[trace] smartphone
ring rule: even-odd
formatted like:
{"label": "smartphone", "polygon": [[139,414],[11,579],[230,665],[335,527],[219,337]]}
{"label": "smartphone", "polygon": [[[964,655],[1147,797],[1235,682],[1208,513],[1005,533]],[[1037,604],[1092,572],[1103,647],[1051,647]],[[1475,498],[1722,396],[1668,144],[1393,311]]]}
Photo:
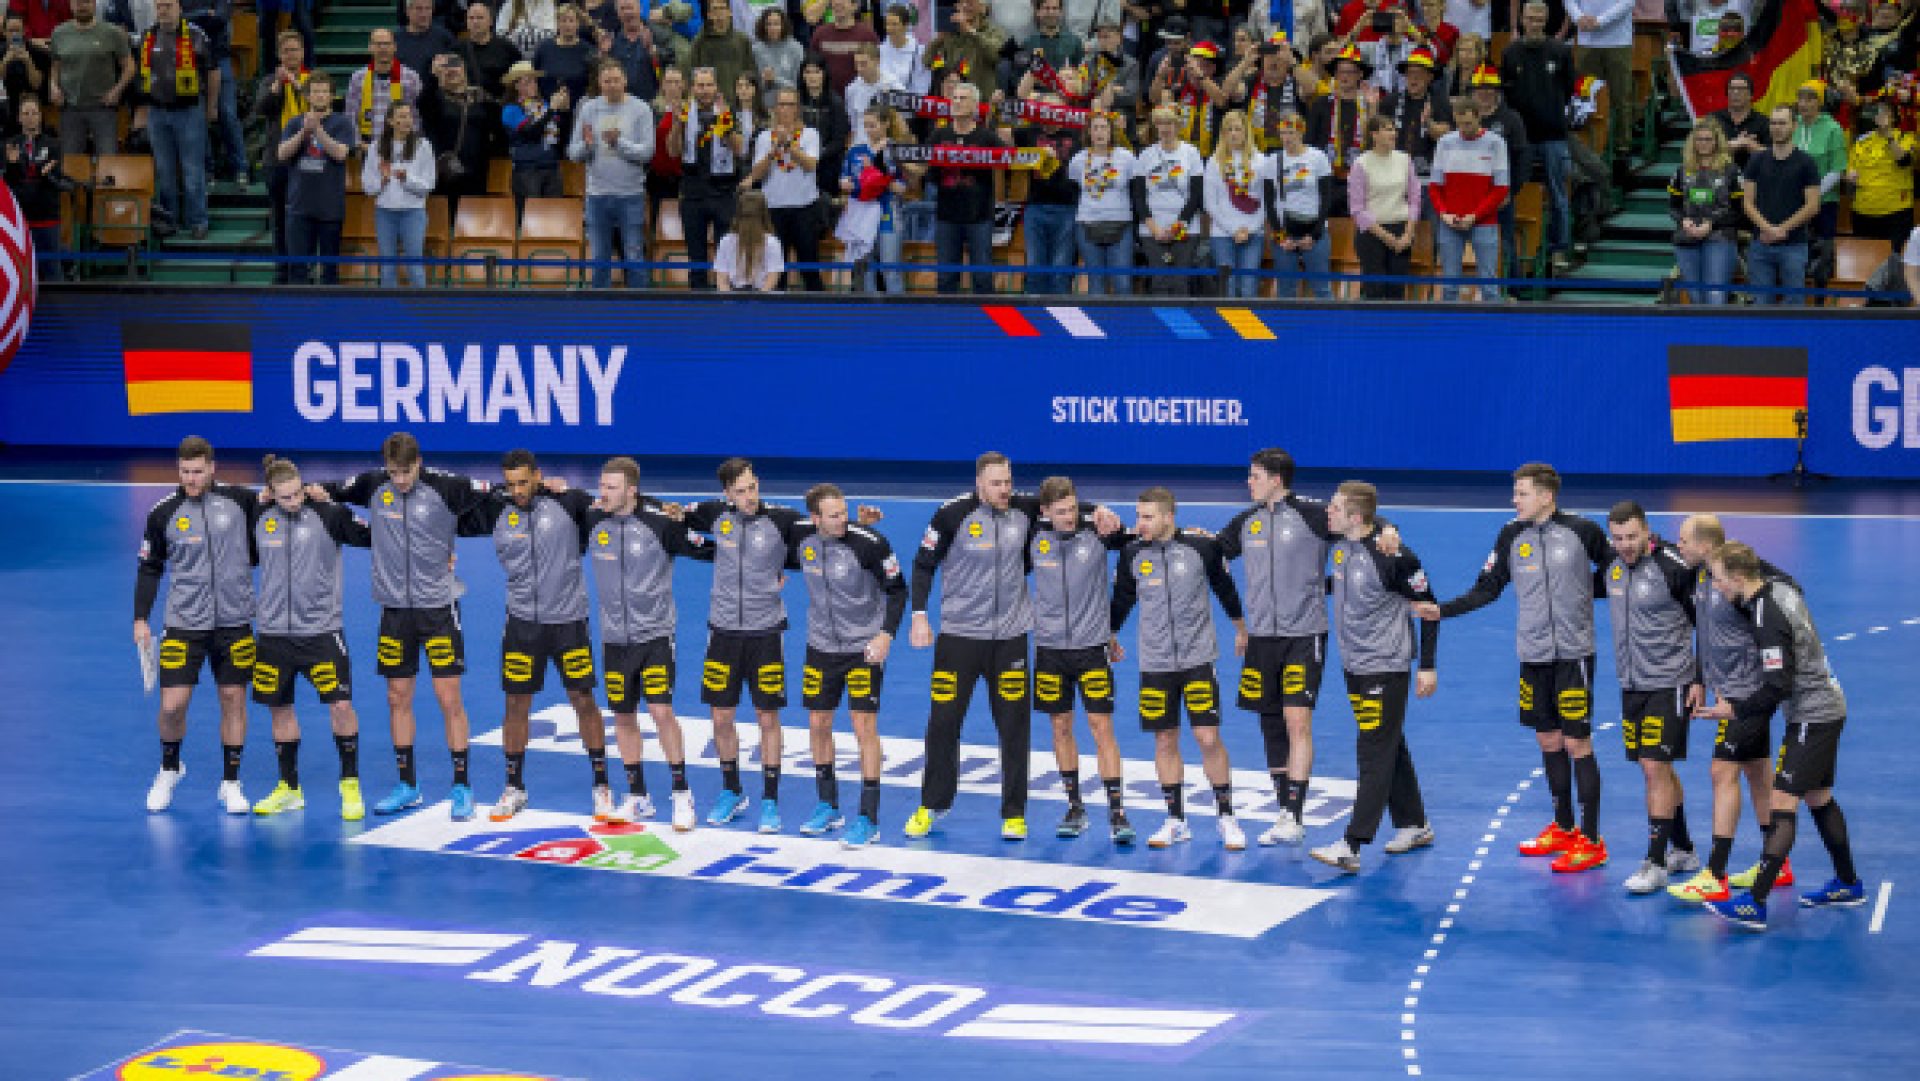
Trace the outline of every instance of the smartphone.
{"label": "smartphone", "polygon": [[1376,11],[1371,17],[1371,27],[1374,32],[1382,35],[1392,33],[1397,26],[1395,13],[1384,11]]}

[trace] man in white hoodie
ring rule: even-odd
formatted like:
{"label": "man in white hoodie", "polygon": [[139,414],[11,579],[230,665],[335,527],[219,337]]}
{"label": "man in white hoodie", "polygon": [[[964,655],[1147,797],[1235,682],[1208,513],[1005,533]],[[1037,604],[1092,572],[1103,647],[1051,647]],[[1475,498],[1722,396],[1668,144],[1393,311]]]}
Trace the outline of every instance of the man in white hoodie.
{"label": "man in white hoodie", "polygon": [[1568,17],[1576,28],[1578,48],[1577,64],[1580,74],[1594,76],[1603,81],[1609,95],[1608,142],[1612,161],[1623,161],[1630,148],[1634,115],[1632,62],[1634,0],[1567,0]]}

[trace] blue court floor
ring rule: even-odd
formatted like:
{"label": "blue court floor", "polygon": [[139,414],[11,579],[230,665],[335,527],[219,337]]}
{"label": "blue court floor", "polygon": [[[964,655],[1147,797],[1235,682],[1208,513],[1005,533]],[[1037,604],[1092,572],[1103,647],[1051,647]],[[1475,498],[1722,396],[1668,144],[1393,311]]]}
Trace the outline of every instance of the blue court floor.
{"label": "blue court floor", "polygon": [[[1837,786],[1872,905],[1847,911],[1799,911],[1782,889],[1767,935],[1742,935],[1666,898],[1623,893],[1644,844],[1643,788],[1610,727],[1599,736],[1612,864],[1598,873],[1560,877],[1512,850],[1549,817],[1537,750],[1515,720],[1512,602],[1443,625],[1439,696],[1413,704],[1408,731],[1438,845],[1401,857],[1366,851],[1362,875],[1344,879],[1293,848],[1222,852],[1202,784],[1192,789],[1194,843],[1168,852],[1116,851],[1100,826],[1069,842],[1051,833],[1065,806],[1043,723],[1035,728],[1031,841],[999,841],[992,727],[976,702],[956,811],[927,842],[905,842],[899,828],[915,804],[931,653],[897,644],[882,696],[887,755],[881,846],[853,854],[794,830],[814,799],[801,710],[786,711],[785,834],[763,838],[747,828],[589,830],[589,771],[558,689],[542,694],[527,776],[535,810],[505,826],[447,821],[448,765],[436,710],[423,691],[419,757],[429,805],[403,818],[342,823],[324,711],[303,698],[305,811],[265,821],[225,817],[213,803],[220,770],[213,696],[205,688],[192,705],[184,781],[171,813],[148,815],[142,801],[157,760],[153,699],[143,696],[127,625],[140,520],[165,487],[10,465],[0,486],[12,523],[0,531],[0,810],[8,872],[0,892],[0,1077],[551,1078],[1406,1077],[1911,1077],[1920,1037],[1920,832],[1914,829],[1916,647],[1920,647],[1920,517],[1732,514],[1728,529],[1801,580],[1851,703]],[[1446,597],[1468,586],[1506,514],[1502,479],[1385,488],[1382,499]],[[484,804],[498,794],[500,573],[487,543],[462,545],[475,787]],[[394,781],[363,551],[348,555],[347,639],[355,657],[369,803]],[[681,672],[677,696],[702,812],[720,784],[697,684],[709,570],[679,571]],[[1331,674],[1320,713],[1309,844],[1337,837],[1352,797],[1353,721]],[[1274,814],[1256,723],[1231,709],[1224,729],[1249,835]],[[937,501],[965,484],[907,478],[852,491],[885,493],[883,531],[909,555]],[[1118,676],[1133,819],[1144,837],[1163,817],[1132,703],[1137,674],[1129,661]],[[1694,835],[1706,846],[1710,732],[1697,725],[1682,772]],[[265,796],[275,776],[265,711],[254,706],[243,776],[250,798]],[[1182,522],[1219,527],[1234,510],[1236,470],[1192,486],[1214,502],[1183,507]],[[1723,509],[1742,500],[1697,486],[1659,489],[1654,510]],[[1804,818],[1794,865],[1809,886],[1831,870]],[[1603,612],[1599,714],[1617,707]],[[1735,868],[1756,858],[1758,837],[1744,802]],[[840,780],[850,809],[858,778],[842,718]],[[1613,497],[1574,484],[1567,505],[1598,514]],[[647,783],[663,805],[668,775],[650,739]],[[768,491],[790,503],[803,485],[772,478]],[[794,579],[787,604],[802,616],[805,588]],[[1099,494],[1134,490],[1116,477]]]}

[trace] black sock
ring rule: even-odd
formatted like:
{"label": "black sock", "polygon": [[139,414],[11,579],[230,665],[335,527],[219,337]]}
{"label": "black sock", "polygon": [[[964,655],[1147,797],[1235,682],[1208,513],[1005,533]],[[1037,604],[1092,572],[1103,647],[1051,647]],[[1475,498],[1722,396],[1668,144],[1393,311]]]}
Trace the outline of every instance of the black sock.
{"label": "black sock", "polygon": [[358,778],[358,739],[357,735],[336,735],[334,739],[340,762],[342,780]]}
{"label": "black sock", "polygon": [[1123,782],[1118,778],[1103,778],[1103,784],[1110,809],[1118,812],[1124,808]]}
{"label": "black sock", "polygon": [[240,744],[223,744],[223,781],[238,781],[239,773],[244,747]]}
{"label": "black sock", "polygon": [[778,764],[763,765],[763,800],[777,800],[781,768]]}
{"label": "black sock", "polygon": [[281,781],[290,788],[299,789],[298,764],[298,755],[299,739],[288,741],[276,741],[275,744]]}
{"label": "black sock", "polygon": [[1184,820],[1184,784],[1166,784],[1162,783],[1161,788],[1171,817]]}
{"label": "black sock", "polygon": [[1063,770],[1061,774],[1063,782],[1070,804],[1070,808],[1081,807],[1083,803],[1080,787],[1080,773],[1076,770],[1069,771]]}
{"label": "black sock", "polygon": [[453,775],[453,785],[468,785],[469,751],[465,749],[450,751],[452,761]]}
{"label": "black sock", "polygon": [[878,778],[863,778],[861,783],[860,814],[872,821],[877,822],[880,799],[880,782]]}
{"label": "black sock", "polygon": [[404,746],[396,745],[394,749],[395,762],[400,782],[409,785],[417,785],[417,775],[414,756],[414,748],[410,745]]}
{"label": "black sock", "polygon": [[177,772],[181,769],[180,758],[181,750],[183,741],[172,741],[162,740],[162,769]]}
{"label": "black sock", "polygon": [[1683,802],[1678,802],[1674,809],[1670,834],[1670,843],[1673,850],[1692,851],[1695,847],[1687,827]]}
{"label": "black sock", "polygon": [[1260,714],[1260,726],[1270,775],[1275,779],[1276,795],[1280,795],[1282,791],[1279,786],[1283,782],[1290,755],[1290,738],[1283,714]]}
{"label": "black sock", "polygon": [[1575,825],[1572,797],[1572,767],[1570,757],[1564,749],[1557,751],[1542,751],[1542,758],[1547,782],[1553,802],[1555,823],[1562,831],[1571,831]]}
{"label": "black sock", "polygon": [[737,759],[723,759],[721,765],[723,780],[723,787],[726,791],[739,795],[743,793],[738,763]]}
{"label": "black sock", "polygon": [[1308,781],[1304,779],[1296,780],[1289,778],[1287,785],[1286,806],[1288,811],[1298,820],[1303,820],[1304,814],[1304,805],[1308,788]]}
{"label": "black sock", "polygon": [[838,809],[839,805],[837,782],[835,774],[835,765],[831,763],[814,765],[814,770],[816,777],[816,791],[819,799]]}
{"label": "black sock", "polygon": [[587,753],[595,787],[607,787],[609,783],[606,751],[604,747],[596,749],[588,748]]}
{"label": "black sock", "polygon": [[524,751],[517,753],[509,752],[505,755],[507,772],[506,777],[506,787],[524,789],[524,767],[526,755]]}
{"label": "black sock", "polygon": [[1217,812],[1220,817],[1232,817],[1234,813],[1232,801],[1232,787],[1230,783],[1213,785],[1213,791],[1216,801]]}
{"label": "black sock", "polygon": [[1287,800],[1287,785],[1288,779],[1284,767],[1268,770],[1276,800],[1284,810]]}
{"label": "black sock", "polygon": [[1836,801],[1829,800],[1824,806],[1810,808],[1811,815],[1832,860],[1836,877],[1843,882],[1850,884],[1858,881],[1852,857],[1846,821]]}
{"label": "black sock", "polygon": [[1756,901],[1765,902],[1781,869],[1790,853],[1796,838],[1797,828],[1796,811],[1772,811],[1772,827],[1763,850],[1758,872],[1750,893]]}
{"label": "black sock", "polygon": [[1600,840],[1598,829],[1601,788],[1601,777],[1595,757],[1590,754],[1572,761],[1579,798],[1581,817],[1581,831],[1588,840],[1596,842]]}
{"label": "black sock", "polygon": [[1709,870],[1716,878],[1724,880],[1727,876],[1727,868],[1734,842],[1734,837],[1713,836],[1708,865]]}
{"label": "black sock", "polygon": [[623,763],[628,788],[630,793],[636,796],[645,796],[647,792],[644,776],[644,767],[642,762],[635,762],[631,763]]}
{"label": "black sock", "polygon": [[[689,791],[689,786],[686,774],[686,767],[684,762],[674,762],[669,764],[671,780],[671,790],[675,792]],[[735,790],[737,790],[737,768],[735,774]]]}
{"label": "black sock", "polygon": [[1672,818],[1658,818],[1649,816],[1649,839],[1646,859],[1658,865],[1664,866],[1667,847],[1673,823]]}

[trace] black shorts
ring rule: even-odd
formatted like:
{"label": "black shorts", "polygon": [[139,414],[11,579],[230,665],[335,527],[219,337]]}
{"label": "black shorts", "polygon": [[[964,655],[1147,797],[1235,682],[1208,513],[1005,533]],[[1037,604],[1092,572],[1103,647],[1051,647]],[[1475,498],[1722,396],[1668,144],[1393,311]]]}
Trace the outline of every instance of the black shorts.
{"label": "black shorts", "polygon": [[1033,704],[1035,712],[1049,716],[1072,713],[1077,696],[1089,714],[1112,714],[1115,707],[1112,672],[1105,647],[1070,649],[1036,647],[1034,659],[1034,685]]}
{"label": "black shorts", "polygon": [[711,630],[703,670],[701,702],[711,707],[735,708],[741,700],[743,685],[751,683],[753,707],[759,710],[775,710],[786,706],[782,636],[777,632],[741,636]]}
{"label": "black shorts", "polygon": [[329,704],[351,700],[351,674],[349,658],[341,634],[337,633],[307,636],[285,636],[261,635],[258,641],[258,656],[252,668],[253,697],[256,702],[271,707],[284,707],[293,705],[297,680],[304,676],[313,687],[321,702]]}
{"label": "black shorts", "polygon": [[424,651],[433,678],[461,676],[464,672],[464,640],[457,605],[443,608],[383,608],[378,631],[377,654],[377,674],[387,678],[412,678],[418,675],[420,653]]}
{"label": "black shorts", "polygon": [[985,680],[989,688],[988,703],[997,726],[1028,724],[1031,694],[1028,663],[1028,635],[1005,639],[978,639],[943,633],[936,637],[929,688],[931,721],[959,722],[967,712],[977,682]]}
{"label": "black shorts", "polygon": [[1685,760],[1691,714],[1686,704],[1686,687],[1643,692],[1622,690],[1622,728],[1624,748],[1628,761],[1672,762]]}
{"label": "black shorts", "polygon": [[1261,714],[1277,714],[1287,707],[1314,708],[1323,676],[1326,651],[1326,635],[1290,637],[1255,637],[1249,639],[1240,678],[1238,704],[1241,709]]}
{"label": "black shorts", "polygon": [[1537,732],[1561,732],[1566,738],[1589,739],[1592,731],[1592,710],[1591,681],[1594,660],[1590,656],[1584,660],[1537,663],[1523,663],[1520,670],[1518,703],[1521,723]]}
{"label": "black shorts", "polygon": [[848,709],[853,712],[878,713],[884,665],[867,662],[863,652],[845,653],[827,653],[808,646],[805,653],[802,686],[803,705],[807,710],[829,712],[837,709],[844,694]]}
{"label": "black shorts", "polygon": [[676,673],[674,642],[671,636],[663,635],[641,643],[607,644],[603,647],[602,664],[605,674],[606,696],[609,709],[616,713],[633,713],[642,699],[648,704],[671,704]]}
{"label": "black shorts", "polygon": [[1774,790],[1796,796],[1804,796],[1810,792],[1833,787],[1836,778],[1838,745],[1845,721],[1811,724],[1788,723],[1776,762]]}
{"label": "black shorts", "polygon": [[556,624],[537,623],[509,616],[503,636],[501,669],[503,690],[509,694],[532,694],[543,690],[546,667],[549,661],[561,672],[563,685],[570,691],[591,691],[596,685],[588,624],[586,620]]}
{"label": "black shorts", "polygon": [[192,686],[198,683],[202,663],[210,663],[216,686],[244,686],[249,682],[251,669],[256,660],[256,645],[250,626],[241,625],[206,631],[194,631],[166,628],[159,649],[159,686]]}
{"label": "black shorts", "polygon": [[1715,760],[1741,763],[1766,760],[1772,752],[1769,736],[1771,714],[1761,716],[1736,717],[1731,720],[1719,720],[1713,754]]}
{"label": "black shorts", "polygon": [[1139,707],[1143,730],[1155,732],[1178,729],[1181,717],[1183,703],[1192,727],[1218,727],[1221,722],[1217,679],[1213,665],[1207,664],[1176,672],[1142,672],[1140,676]]}

